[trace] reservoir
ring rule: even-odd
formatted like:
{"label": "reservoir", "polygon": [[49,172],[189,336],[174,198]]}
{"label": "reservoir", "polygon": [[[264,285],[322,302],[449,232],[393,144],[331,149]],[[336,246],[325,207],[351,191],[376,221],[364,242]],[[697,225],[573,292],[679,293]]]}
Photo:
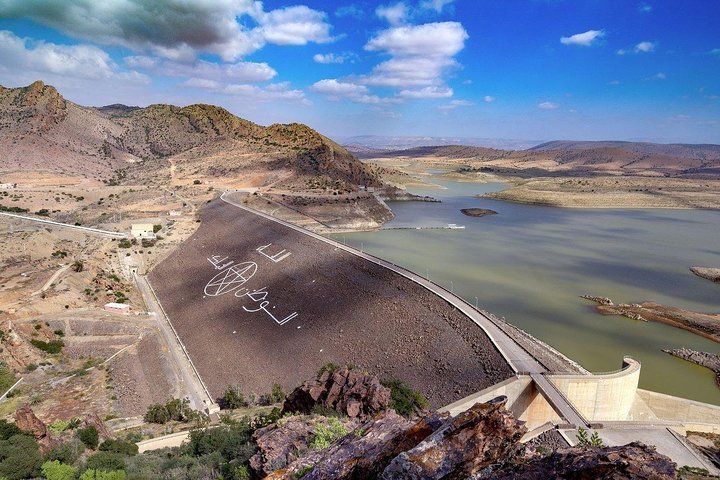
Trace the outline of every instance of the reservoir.
{"label": "reservoir", "polygon": [[[690,273],[688,266],[720,266],[720,212],[705,210],[631,210],[569,209],[523,205],[473,197],[480,193],[502,190],[506,185],[457,182],[436,176],[431,179],[443,189],[410,187],[409,192],[437,197],[442,203],[390,202],[395,218],[381,231],[335,235],[335,239],[405,267],[451,290],[472,304],[489,311],[550,344],[594,373],[619,369],[623,355],[629,355],[643,363],[639,387],[720,406],[720,390],[711,371],[664,353],[660,350],[683,347],[706,352],[718,352],[718,344],[694,334],[658,323],[637,321],[617,316],[602,316],[593,311],[594,304],[579,297],[584,294],[609,297],[616,303],[637,303],[648,301],[708,313],[720,312],[720,286]],[[474,207],[496,210],[498,215],[471,217],[461,214],[460,209]],[[454,223],[466,229],[391,229],[399,227],[445,226]]]}

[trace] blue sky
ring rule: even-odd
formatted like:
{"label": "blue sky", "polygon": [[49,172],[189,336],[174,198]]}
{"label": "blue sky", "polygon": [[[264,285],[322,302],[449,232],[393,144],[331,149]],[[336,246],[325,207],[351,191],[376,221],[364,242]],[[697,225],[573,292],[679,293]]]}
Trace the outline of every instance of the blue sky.
{"label": "blue sky", "polygon": [[57,87],[67,98],[85,105],[171,103],[181,105],[201,102],[221,105],[238,115],[261,124],[296,121],[306,123],[330,136],[377,135],[446,136],[539,140],[562,139],[609,139],[720,144],[720,8],[716,1],[550,0],[465,0],[347,1],[147,0],[0,0],[0,85],[23,86],[39,78]]}

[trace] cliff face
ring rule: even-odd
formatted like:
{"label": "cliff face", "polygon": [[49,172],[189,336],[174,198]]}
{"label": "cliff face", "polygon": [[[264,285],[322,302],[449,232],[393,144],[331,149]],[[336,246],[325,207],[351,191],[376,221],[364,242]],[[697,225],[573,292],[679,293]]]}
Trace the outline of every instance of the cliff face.
{"label": "cliff face", "polygon": [[104,179],[110,178],[119,170],[126,169],[140,177],[167,177],[170,164],[178,166],[177,173],[219,177],[255,170],[261,173],[282,169],[281,179],[290,186],[304,185],[309,177],[320,176],[354,185],[381,186],[377,176],[345,149],[307,126],[300,124],[261,126],[240,118],[218,106],[199,104],[182,107],[160,104],[143,108],[115,105],[99,108],[85,108],[68,101],[54,88],[39,81],[22,88],[0,88],[0,146],[6,154],[6,161],[0,165],[0,171],[48,171]]}

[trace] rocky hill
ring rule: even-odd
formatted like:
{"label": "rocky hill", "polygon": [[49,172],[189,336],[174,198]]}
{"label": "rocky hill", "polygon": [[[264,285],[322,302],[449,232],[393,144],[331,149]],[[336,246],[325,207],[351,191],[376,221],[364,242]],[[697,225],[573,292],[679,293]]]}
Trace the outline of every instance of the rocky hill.
{"label": "rocky hill", "polygon": [[159,104],[143,108],[114,105],[98,108],[82,107],[67,100],[53,87],[38,81],[24,88],[0,88],[0,147],[5,154],[0,172],[25,171],[48,171],[105,180],[129,177],[164,179],[176,175],[220,177],[255,174],[255,183],[261,185],[280,181],[290,186],[301,186],[311,178],[323,177],[332,182],[339,181],[348,185],[382,185],[377,176],[345,149],[308,127],[300,124],[261,126],[235,116],[223,108],[202,104],[183,107]]}
{"label": "rocky hill", "polygon": [[554,141],[525,150],[503,150],[491,148],[455,145],[447,146],[422,147],[383,153],[382,157],[436,157],[456,163],[470,165],[474,168],[501,174],[511,174],[526,177],[568,175],[590,175],[607,174],[713,178],[720,176],[720,145],[672,145],[626,142],[582,142]]}

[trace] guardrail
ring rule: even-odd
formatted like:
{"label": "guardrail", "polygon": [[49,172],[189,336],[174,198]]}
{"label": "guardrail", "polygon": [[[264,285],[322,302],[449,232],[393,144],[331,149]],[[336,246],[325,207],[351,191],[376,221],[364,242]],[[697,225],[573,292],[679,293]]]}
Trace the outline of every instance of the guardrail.
{"label": "guardrail", "polygon": [[115,232],[89,227],[85,227],[77,225],[72,225],[59,222],[32,217],[15,214],[4,212],[0,212],[0,215],[30,221],[58,226],[64,228],[76,229],[102,235],[125,239],[129,235],[119,232]]}

